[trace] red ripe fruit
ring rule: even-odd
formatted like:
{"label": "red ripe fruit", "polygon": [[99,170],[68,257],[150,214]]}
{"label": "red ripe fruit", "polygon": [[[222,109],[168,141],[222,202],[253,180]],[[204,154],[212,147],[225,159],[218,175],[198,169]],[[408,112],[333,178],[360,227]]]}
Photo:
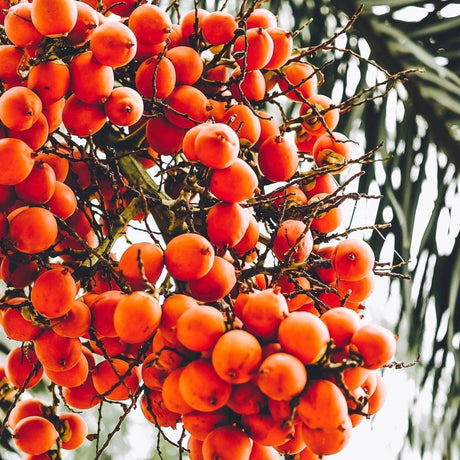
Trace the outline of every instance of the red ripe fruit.
{"label": "red ripe fruit", "polygon": [[90,48],[94,56],[101,64],[110,66],[114,68],[123,66],[129,63],[135,56],[137,48],[137,41],[133,31],[121,22],[108,21],[97,27],[93,32],[91,37]]}
{"label": "red ripe fruit", "polygon": [[[269,34],[264,29],[258,28],[254,28],[249,30],[248,30],[245,37],[240,36],[235,40],[233,53],[237,56],[236,60],[239,66],[248,71],[263,69],[273,56],[274,46],[273,41]],[[240,57],[240,55],[245,53],[245,49],[247,49],[245,57]]]}
{"label": "red ripe fruit", "polygon": [[236,277],[234,268],[232,264],[221,257],[216,256],[211,268],[205,276],[199,279],[190,282],[189,286],[192,296],[199,301],[209,302],[213,302],[225,296],[230,293],[236,283]]}
{"label": "red ripe fruit", "polygon": [[203,62],[199,53],[192,48],[187,46],[177,46],[167,51],[166,56],[173,63],[175,70],[177,84],[186,85],[192,85],[199,80],[203,71]]}
{"label": "red ripe fruit", "polygon": [[33,151],[26,143],[21,140],[13,138],[4,138],[0,140],[0,164],[4,165],[0,172],[0,185],[5,186],[15,185],[25,180],[32,170],[35,163],[32,157]]}
{"label": "red ripe fruit", "polygon": [[30,416],[21,420],[16,426],[13,433],[13,438],[17,447],[24,452],[31,455],[37,456],[50,450],[57,440],[58,434],[53,424],[45,418],[40,416]]}
{"label": "red ripe fruit", "polygon": [[212,243],[219,247],[233,247],[242,239],[249,225],[250,215],[248,210],[235,203],[216,203],[209,211],[206,220],[208,237]]}
{"label": "red ripe fruit", "polygon": [[348,138],[342,134],[335,131],[332,136],[328,133],[323,134],[317,138],[312,150],[312,154],[318,167],[324,167],[328,166],[338,169],[334,173],[343,172],[347,167],[347,161],[351,159],[353,153],[352,144]]}
{"label": "red ripe fruit", "polygon": [[318,317],[311,313],[302,311],[294,311],[281,322],[278,333],[278,339],[284,350],[292,354],[298,358],[305,364],[311,364],[317,361],[321,358],[326,350],[330,337],[327,327]]}
{"label": "red ripe fruit", "polygon": [[15,86],[5,91],[0,97],[0,121],[7,127],[14,130],[22,130],[29,129],[38,119],[42,111],[42,100],[33,91],[28,88],[21,86]]}
{"label": "red ripe fruit", "polygon": [[288,314],[288,305],[283,295],[278,291],[271,289],[267,289],[252,293],[243,307],[241,318],[247,330],[258,337],[266,339],[275,339],[280,323]]}
{"label": "red ripe fruit", "polygon": [[[129,283],[132,289],[137,290],[144,290],[146,286],[145,280],[154,285],[162,273],[163,265],[163,253],[160,247],[153,243],[145,242],[132,244],[121,256],[118,268],[122,271],[123,275]],[[141,266],[143,271],[142,277]]]}
{"label": "red ripe fruit", "polygon": [[301,62],[295,62],[283,68],[283,77],[278,80],[279,87],[284,92],[286,92],[286,96],[290,99],[296,101],[301,101],[302,97],[307,98],[317,93],[318,80],[317,75],[314,70],[309,64]]}
{"label": "red ripe fruit", "polygon": [[357,351],[362,357],[364,361],[363,367],[369,369],[376,369],[381,367],[389,361],[395,355],[397,341],[395,335],[389,330],[382,326],[374,324],[369,324],[363,326],[356,331],[353,335],[350,342],[353,349]]}
{"label": "red ripe fruit", "polygon": [[170,60],[164,56],[153,56],[142,62],[142,63],[136,71],[135,84],[138,91],[142,96],[149,97],[164,98],[170,95],[174,88],[176,83],[176,75],[174,66]]}
{"label": "red ripe fruit", "polygon": [[129,17],[128,26],[134,33],[134,34],[139,41],[146,44],[158,44],[164,42],[171,32],[172,24],[168,14],[156,5],[144,4],[135,8]]}
{"label": "red ripe fruit", "polygon": [[177,126],[170,122],[163,115],[158,117],[152,118],[147,122],[146,131],[147,140],[151,148],[159,155],[175,155],[180,149],[186,132],[186,130]]}
{"label": "red ripe fruit", "polygon": [[357,281],[365,277],[373,268],[375,261],[375,257],[372,248],[365,242],[361,240],[351,239],[347,239],[338,243],[333,254],[333,265],[338,278],[349,281]]}
{"label": "red ripe fruit", "polygon": [[224,123],[216,123],[209,125],[205,125],[198,133],[195,139],[194,147],[198,160],[202,162],[205,166],[216,169],[221,169],[229,167],[235,161],[238,156],[240,145],[238,136],[234,130]]}
{"label": "red ripe fruit", "polygon": [[55,243],[58,233],[58,229],[56,219],[47,209],[37,207],[23,209],[12,217],[10,222],[9,237],[17,250],[29,254],[37,254],[50,248]]}
{"label": "red ripe fruit", "polygon": [[201,235],[193,233],[186,233],[175,237],[167,244],[164,255],[166,267],[171,276],[179,280],[186,281],[192,281],[204,277],[210,270],[214,262],[215,253],[213,248],[209,241]]}
{"label": "red ripe fruit", "polygon": [[69,270],[64,267],[59,267],[44,272],[37,278],[31,291],[31,298],[34,308],[40,313],[50,318],[56,318],[65,315],[71,308],[77,292],[77,286]]}
{"label": "red ripe fruit", "polygon": [[198,89],[192,86],[186,85],[182,85],[176,87],[166,99],[167,106],[164,111],[166,118],[172,123],[181,128],[190,128],[209,119],[211,115],[212,108],[206,96]]}
{"label": "red ripe fruit", "polygon": [[76,23],[78,13],[75,1],[71,0],[35,0],[32,2],[31,15],[32,23],[40,33],[46,36],[53,37],[65,36],[72,30]]}
{"label": "red ripe fruit", "polygon": [[278,135],[273,135],[266,140],[259,148],[258,162],[261,171],[264,176],[271,181],[275,182],[280,181],[287,181],[296,173],[298,165],[298,157],[296,145]]}
{"label": "red ripe fruit", "polygon": [[216,11],[205,16],[201,22],[201,28],[204,39],[212,45],[221,45],[229,42],[233,37],[235,31],[238,27],[235,17],[226,12]]}
{"label": "red ripe fruit", "polygon": [[305,261],[311,253],[313,246],[313,238],[310,231],[303,222],[295,220],[286,220],[280,225],[273,242],[273,251],[278,259],[281,261],[285,261],[288,256],[291,261],[298,263]]}
{"label": "red ripe fruit", "polygon": [[214,170],[211,176],[209,190],[220,200],[234,203],[248,199],[252,196],[258,184],[257,176],[247,162],[237,157],[232,164],[226,168]]}
{"label": "red ripe fruit", "polygon": [[43,162],[35,162],[34,167],[25,180],[15,185],[15,190],[18,197],[26,203],[42,204],[48,201],[52,196],[55,190],[56,177],[53,168],[49,165]]}

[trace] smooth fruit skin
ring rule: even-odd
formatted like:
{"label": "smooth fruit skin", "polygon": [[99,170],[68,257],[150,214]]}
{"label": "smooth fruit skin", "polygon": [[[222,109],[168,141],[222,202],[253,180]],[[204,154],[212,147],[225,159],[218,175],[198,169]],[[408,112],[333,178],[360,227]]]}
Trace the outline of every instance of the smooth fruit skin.
{"label": "smooth fruit skin", "polygon": [[[213,171],[210,181],[210,191],[220,200],[233,203],[243,201],[251,197],[256,189],[258,184],[257,176],[251,167],[243,159],[237,158],[229,167],[222,169],[217,169]],[[238,187],[234,186],[238,183]]]}
{"label": "smooth fruit skin", "polygon": [[136,72],[135,81],[136,88],[142,96],[147,97],[165,98],[171,94],[176,84],[176,74],[174,66],[170,60],[164,56],[152,56],[141,63]]}
{"label": "smooth fruit skin", "polygon": [[50,450],[55,443],[58,437],[58,434],[53,424],[43,417],[37,416],[30,416],[21,420],[16,426],[13,433],[13,438],[17,447],[24,452],[33,455],[40,455]]}
{"label": "smooth fruit skin", "polygon": [[179,390],[182,397],[193,409],[205,412],[211,412],[224,406],[230,398],[232,385],[223,380],[218,376],[210,362],[203,359],[191,361],[184,369],[181,374],[179,382]]}
{"label": "smooth fruit skin", "polygon": [[65,96],[70,86],[70,72],[68,67],[64,62],[57,60],[59,61],[51,61],[43,62],[31,68],[27,81],[27,87],[37,93],[37,94],[45,105],[55,102]]}
{"label": "smooth fruit skin", "polygon": [[[290,99],[296,101],[301,101],[302,97],[307,98],[317,93],[318,81],[317,75],[314,70],[309,64],[301,62],[295,62],[286,66],[282,69],[283,77],[278,79],[278,83],[282,91],[286,92],[286,96]],[[289,90],[293,85],[296,89]]]}
{"label": "smooth fruit skin", "polygon": [[206,437],[213,429],[230,422],[230,414],[225,407],[222,409],[211,412],[206,412],[194,411],[183,414],[182,418],[184,427],[192,436],[203,442]]}
{"label": "smooth fruit skin", "polygon": [[75,26],[67,36],[66,39],[69,44],[77,48],[82,46],[90,40],[93,32],[100,22],[98,12],[93,7],[86,3],[76,0],[77,12],[77,20]]}
{"label": "smooth fruit skin", "polygon": [[262,359],[262,349],[260,344],[254,335],[244,330],[235,329],[227,332],[218,339],[212,351],[212,362],[214,369],[220,378],[232,384],[240,384],[248,382],[255,376]]}
{"label": "smooth fruit skin", "polygon": [[148,295],[140,292],[134,292],[121,299],[114,311],[113,321],[115,329],[121,340],[128,343],[140,343],[150,338],[157,329],[160,323],[161,317],[161,308],[158,302]]}
{"label": "smooth fruit skin", "polygon": [[233,52],[238,55],[246,51],[245,59],[238,57],[236,60],[240,67],[244,66],[246,71],[250,71],[262,69],[269,62],[273,55],[274,46],[273,41],[269,34],[264,29],[258,28],[247,30],[246,38],[241,36],[236,39]]}
{"label": "smooth fruit skin", "polygon": [[317,232],[328,233],[337,229],[341,224],[344,218],[344,214],[340,205],[332,207],[330,203],[327,202],[329,195],[325,193],[319,193],[310,197],[308,203],[311,205],[318,203],[314,206],[318,206],[318,210],[315,214],[315,216],[311,223],[311,228]]}
{"label": "smooth fruit skin", "polygon": [[9,40],[15,45],[22,48],[37,46],[44,38],[31,21],[31,4],[27,2],[25,3],[21,2],[14,5],[8,4],[9,8],[4,21],[5,32]]}
{"label": "smooth fruit skin", "polygon": [[132,126],[140,120],[142,116],[144,108],[144,104],[142,98],[137,91],[128,87],[118,87],[113,90],[110,96],[104,105],[104,109],[107,116],[111,122],[120,126]]}
{"label": "smooth fruit skin", "polygon": [[297,170],[299,162],[296,145],[279,135],[272,135],[260,146],[259,150],[258,161],[261,172],[267,179],[273,182],[284,181],[290,180]]}
{"label": "smooth fruit skin", "polygon": [[385,382],[380,374],[376,374],[376,385],[375,389],[369,397],[368,402],[368,414],[372,415],[378,412],[383,406],[385,402],[386,398],[387,391]]}
{"label": "smooth fruit skin", "polygon": [[166,408],[173,412],[180,414],[185,414],[193,412],[193,410],[184,400],[180,395],[179,386],[179,382],[180,376],[184,368],[180,366],[179,368],[173,369],[164,380],[161,390],[164,403]]}
{"label": "smooth fruit skin", "polygon": [[215,252],[212,246],[208,240],[199,234],[191,233],[186,233],[175,237],[167,244],[164,255],[165,259],[165,264],[168,271],[174,278],[184,281],[191,281],[199,279],[205,276],[210,270],[214,262]]}
{"label": "smooth fruit skin", "polygon": [[89,366],[86,357],[82,354],[80,359],[75,366],[67,370],[60,372],[56,372],[45,368],[45,372],[49,379],[54,383],[60,386],[71,388],[77,387],[83,384],[88,377],[89,373]]}
{"label": "smooth fruit skin", "polygon": [[45,407],[41,400],[37,398],[32,398],[18,401],[14,408],[11,411],[8,417],[8,425],[13,431],[17,424],[23,419],[29,416],[43,416],[43,410]]}
{"label": "smooth fruit skin", "polygon": [[106,124],[106,115],[102,104],[88,104],[79,100],[73,93],[65,102],[65,104],[62,110],[62,121],[68,132],[79,137],[87,137],[96,133]]}
{"label": "smooth fruit skin", "polygon": [[[76,97],[82,102],[89,104],[100,104],[106,102],[112,92],[114,84],[114,74],[113,70],[110,66],[102,64],[95,58],[92,51],[88,51],[75,56],[70,63],[71,83],[71,90]],[[88,75],[92,75],[92,79],[88,79]]]}
{"label": "smooth fruit skin", "polygon": [[33,208],[26,208],[12,218],[10,222],[10,229],[9,236],[16,249],[27,254],[36,254],[44,251],[48,249],[55,243],[58,233],[58,229],[56,220],[49,210],[42,208],[35,207]]}
{"label": "smooth fruit skin", "polygon": [[207,232],[209,240],[219,248],[228,247],[234,247],[243,237],[249,225],[250,215],[249,211],[236,203],[228,203],[220,202],[212,206],[209,211],[206,218]]}
{"label": "smooth fruit skin", "polygon": [[297,410],[301,419],[310,429],[319,430],[331,430],[339,428],[347,422],[348,418],[348,407],[345,397],[339,387],[330,381],[322,379],[314,381],[307,386],[305,393],[301,396]]}
{"label": "smooth fruit skin", "polygon": [[288,314],[288,308],[286,300],[282,294],[277,290],[271,289],[266,289],[261,291],[257,291],[251,294],[244,306],[241,318],[246,329],[257,337],[264,339],[274,339],[277,335],[279,326],[282,321]]}
{"label": "smooth fruit skin", "polygon": [[311,253],[313,246],[313,238],[310,230],[306,228],[306,225],[300,221],[288,219],[281,224],[277,232],[273,241],[273,251],[278,259],[283,262],[289,257],[289,261],[297,263],[305,261]]}
{"label": "smooth fruit skin", "polygon": [[150,118],[146,126],[146,133],[149,146],[159,155],[175,155],[180,150],[184,136],[187,131],[171,123],[163,116],[159,116],[154,118]]}
{"label": "smooth fruit skin", "polygon": [[316,362],[324,353],[327,347],[330,337],[327,327],[318,317],[309,312],[295,311],[288,315],[280,324],[278,332],[278,339],[284,349],[298,358],[305,364],[311,364]]}
{"label": "smooth fruit skin", "polygon": [[72,276],[67,268],[63,267],[58,267],[42,273],[35,282],[31,292],[31,297],[34,308],[42,314],[50,318],[56,318],[65,315],[70,309],[77,293],[77,286]]}
{"label": "smooth fruit skin", "polygon": [[74,0],[34,0],[32,4],[31,15],[32,22],[39,32],[46,36],[52,37],[65,36],[72,30],[76,23],[77,19],[77,8]]}
{"label": "smooth fruit skin", "polygon": [[175,427],[180,420],[180,414],[175,413],[166,408],[163,400],[161,391],[154,390],[152,391],[144,392],[141,398],[140,404],[142,412],[146,419],[157,426],[177,428]]}
{"label": "smooth fruit skin", "polygon": [[0,140],[0,164],[5,165],[0,172],[0,185],[8,186],[17,184],[24,181],[32,170],[35,163],[32,157],[33,151],[24,141],[13,138],[4,138]]}
{"label": "smooth fruit skin", "polygon": [[258,374],[257,383],[262,392],[272,399],[277,400],[289,400],[300,394],[303,390],[307,382],[307,372],[304,365],[299,359],[288,353],[281,352],[275,353],[269,356],[264,360],[259,368]]}
{"label": "smooth fruit skin", "polygon": [[226,124],[232,128],[237,134],[240,144],[245,146],[250,147],[258,142],[261,132],[261,124],[258,116],[255,115],[250,108],[243,104],[235,104],[228,108],[222,115],[221,122]]}
{"label": "smooth fruit skin", "polygon": [[351,345],[362,357],[364,361],[363,367],[370,369],[377,369],[381,367],[394,357],[396,349],[397,341],[395,336],[391,331],[384,327],[376,324],[369,324],[361,327],[354,333],[351,339]]}
{"label": "smooth fruit skin", "polygon": [[43,374],[43,368],[38,362],[37,356],[34,350],[24,350],[18,347],[11,350],[8,354],[5,360],[4,371],[7,379],[17,388],[31,388],[39,383]]}
{"label": "smooth fruit skin", "polygon": [[98,393],[108,399],[115,401],[122,401],[130,398],[136,391],[139,385],[139,373],[137,368],[135,367],[128,372],[129,366],[127,362],[117,358],[112,358],[110,361],[106,360],[100,362],[94,369],[92,373],[94,387]]}
{"label": "smooth fruit skin", "polygon": [[2,325],[5,333],[10,339],[21,341],[29,341],[35,339],[42,329],[38,326],[33,324],[24,317],[21,312],[21,309],[12,308],[8,308],[3,311]]}
{"label": "smooth fruit skin", "polygon": [[7,128],[15,130],[23,130],[31,128],[33,124],[37,121],[42,111],[43,104],[40,98],[31,89],[21,86],[15,86],[5,91],[0,97],[0,120]]}
{"label": "smooth fruit skin", "polygon": [[[198,89],[193,86],[183,84],[176,87],[167,98],[165,102],[169,105],[165,109],[164,113],[170,122],[182,128],[190,128],[209,119],[212,109],[206,96]],[[181,75],[176,72],[176,82],[179,83]]]}
{"label": "smooth fruit skin", "polygon": [[361,325],[361,321],[359,315],[351,309],[344,307],[336,307],[328,310],[321,316],[321,320],[325,323],[329,331],[331,338],[337,347],[343,347],[348,345],[353,335]]}
{"label": "smooth fruit skin", "polygon": [[346,445],[350,439],[352,428],[352,424],[350,419],[348,416],[343,425],[337,428],[330,430],[323,430],[313,429],[304,424],[302,427],[303,435],[304,440],[311,451],[321,456],[320,458],[325,455],[331,455],[341,451]]}
{"label": "smooth fruit skin", "polygon": [[265,69],[277,69],[283,66],[287,61],[290,58],[293,46],[293,40],[292,35],[285,30],[281,28],[275,26],[269,28],[266,30],[272,39],[274,43],[274,51],[272,57],[269,62],[265,65]]}
{"label": "smooth fruit skin", "polygon": [[231,166],[238,156],[240,146],[240,142],[238,136],[234,130],[227,125],[222,123],[216,123],[209,125],[205,125],[203,129],[198,132],[195,140],[194,147],[198,160],[202,162],[207,167],[215,169],[222,169]]}
{"label": "smooth fruit skin", "polygon": [[375,261],[375,257],[372,249],[369,244],[363,241],[355,239],[347,239],[338,243],[333,254],[333,265],[338,278],[349,281],[357,281],[363,278],[373,269]]}
{"label": "smooth fruit skin", "polygon": [[48,138],[49,132],[49,126],[47,118],[43,111],[45,108],[43,105],[42,112],[35,123],[29,128],[25,130],[17,131],[19,130],[9,130],[9,136],[22,140],[31,148],[34,150],[37,150],[45,144]]}
{"label": "smooth fruit skin", "polygon": [[229,262],[221,257],[216,256],[212,266],[208,273],[204,276],[196,280],[190,281],[189,286],[192,296],[199,301],[209,302],[213,302],[229,294],[236,283],[236,276],[234,266]]}
{"label": "smooth fruit skin", "polygon": [[134,34],[139,41],[146,44],[158,44],[164,42],[171,32],[172,24],[168,16],[162,9],[155,5],[148,4],[144,4],[134,9],[129,18],[128,26],[134,33]]}
{"label": "smooth fruit skin", "polygon": [[64,434],[61,438],[62,438],[62,448],[69,450],[76,449],[82,445],[85,440],[88,433],[88,428],[86,422],[79,414],[73,413],[64,413],[59,416],[59,421],[64,425],[65,429]]}
{"label": "smooth fruit skin", "polygon": [[252,445],[250,437],[240,429],[234,426],[224,425],[224,426],[217,428],[210,432],[203,442],[202,450],[204,460],[236,460],[249,460]]}
{"label": "smooth fruit skin", "polygon": [[76,365],[81,358],[82,350],[81,342],[76,338],[71,338],[63,337],[55,333],[51,330],[45,330],[35,341],[35,350],[38,358],[44,367],[56,372],[68,370],[69,369]]}
{"label": "smooth fruit skin", "polygon": [[341,133],[333,132],[332,134],[326,133],[318,137],[313,147],[312,152],[315,162],[320,167],[328,167],[333,168],[333,173],[335,174],[344,171],[348,166],[346,162],[352,158],[353,153],[353,149],[349,139]]}
{"label": "smooth fruit skin", "polygon": [[279,455],[277,451],[273,447],[269,446],[265,446],[258,443],[254,441],[252,447],[251,454],[248,460],[279,460]]}
{"label": "smooth fruit skin", "polygon": [[212,45],[219,45],[227,43],[232,39],[235,31],[239,27],[236,20],[230,13],[219,11],[209,13],[201,22],[202,34],[206,41]]}
{"label": "smooth fruit skin", "polygon": [[199,53],[192,48],[187,46],[177,46],[167,51],[166,56],[170,59],[174,66],[176,74],[176,78],[177,84],[188,85],[193,85],[199,80],[203,71],[203,62]]}
{"label": "smooth fruit skin", "polygon": [[94,387],[91,376],[88,377],[83,384],[77,387],[72,388],[64,387],[63,390],[63,395],[67,403],[72,407],[78,409],[89,409],[99,404],[100,400],[99,395]]}
{"label": "smooth fruit skin", "polygon": [[203,352],[212,348],[221,335],[225,332],[225,324],[223,315],[219,310],[211,306],[204,305],[200,305],[194,308],[190,308],[181,315],[177,322],[177,339],[186,347],[191,350],[199,352]]}
{"label": "smooth fruit skin", "polygon": [[134,58],[137,48],[137,40],[135,35],[124,23],[110,21],[98,26],[93,32],[91,37],[90,48],[93,52],[94,57],[102,64],[110,66],[114,68],[125,66]]}
{"label": "smooth fruit skin", "polygon": [[150,284],[155,284],[161,275],[163,267],[163,252],[159,246],[150,242],[141,242],[132,244],[122,255],[118,267],[128,282],[132,289],[137,290],[145,290],[146,284],[141,274],[140,263],[143,268],[144,277]]}

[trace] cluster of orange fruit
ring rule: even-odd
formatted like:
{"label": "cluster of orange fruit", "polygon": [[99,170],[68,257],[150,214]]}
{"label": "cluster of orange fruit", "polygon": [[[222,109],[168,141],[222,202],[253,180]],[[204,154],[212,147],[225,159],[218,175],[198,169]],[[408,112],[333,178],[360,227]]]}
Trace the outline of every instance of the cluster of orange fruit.
{"label": "cluster of orange fruit", "polygon": [[[194,460],[268,460],[285,453],[301,460],[316,459],[342,450],[354,426],[380,409],[386,396],[379,369],[395,356],[396,338],[387,328],[362,321],[363,303],[374,287],[374,253],[366,242],[349,238],[327,245],[322,242],[343,223],[343,194],[334,176],[346,170],[353,153],[349,139],[335,131],[341,110],[327,97],[318,93],[320,71],[293,50],[293,37],[278,25],[275,14],[254,5],[237,15],[193,9],[174,24],[167,13],[156,5],[131,0],[115,1],[34,0],[15,4],[0,0],[6,42],[0,45],[0,197],[1,277],[8,287],[2,298],[0,322],[8,338],[18,341],[1,367],[0,382],[22,393],[46,379],[61,387],[66,405],[85,411],[104,401],[140,400],[145,418],[160,427],[182,423],[190,434],[189,457]],[[55,458],[60,448],[75,449],[83,443],[88,431],[83,418],[75,414],[59,414],[34,398],[18,401],[5,420],[16,444],[28,460]],[[127,218],[141,223],[155,207],[130,173],[119,166],[128,155],[161,180],[149,185],[175,209],[185,202],[185,217],[172,222],[170,235],[161,227],[163,240],[132,243],[119,257],[101,253],[116,242],[111,219],[136,196],[145,197],[145,207]],[[280,124],[268,110],[281,100],[298,103],[297,116]],[[127,152],[126,145],[140,136],[140,143]]]}

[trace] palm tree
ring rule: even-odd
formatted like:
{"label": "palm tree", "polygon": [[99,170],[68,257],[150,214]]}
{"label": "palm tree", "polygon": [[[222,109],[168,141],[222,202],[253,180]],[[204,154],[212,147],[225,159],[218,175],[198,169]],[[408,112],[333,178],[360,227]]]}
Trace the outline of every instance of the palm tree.
{"label": "palm tree", "polygon": [[[290,30],[297,30],[297,40],[307,57],[327,75],[321,93],[334,94],[341,100],[342,117],[338,130],[363,140],[365,150],[373,150],[384,140],[377,157],[386,160],[375,162],[359,180],[360,192],[382,193],[375,218],[376,222],[391,222],[391,228],[375,233],[369,238],[376,254],[384,253],[389,245],[394,258],[391,263],[400,275],[389,278],[388,289],[397,294],[399,311],[397,329],[400,334],[400,350],[405,363],[395,363],[394,367],[403,367],[411,361],[419,361],[411,370],[421,395],[427,390],[431,397],[430,418],[410,417],[406,439],[420,455],[441,448],[444,459],[454,459],[459,447],[460,403],[460,314],[459,187],[458,172],[460,168],[460,109],[459,46],[460,14],[453,9],[459,3],[452,1],[388,0],[384,3],[377,0],[367,0],[363,8],[355,0],[272,0],[262,5],[278,14],[280,23]],[[197,6],[216,9],[223,4],[217,0],[195,1]],[[233,2],[225,2],[231,10]]]}
{"label": "palm tree", "polygon": [[[421,456],[426,452],[443,451],[443,458],[454,459],[459,446],[460,356],[459,352],[460,316],[460,266],[458,201],[459,197],[460,143],[459,125],[460,119],[459,36],[460,18],[458,2],[448,1],[421,2],[416,0],[367,0],[361,10],[359,3],[353,0],[282,1],[271,0],[269,8],[294,22],[293,29],[298,29],[309,20],[309,25],[298,33],[303,45],[316,65],[327,65],[324,70],[327,74],[322,92],[332,94],[336,91],[342,99],[362,91],[363,98],[377,98],[370,103],[358,105],[351,110],[345,107],[339,131],[361,133],[368,151],[385,140],[380,152],[388,160],[376,163],[361,180],[359,186],[363,192],[377,187],[382,195],[376,217],[376,222],[391,221],[391,229],[384,235],[374,232],[371,243],[377,255],[385,242],[394,241],[395,266],[401,262],[400,273],[412,277],[410,284],[403,277],[391,279],[390,290],[399,292],[400,306],[397,329],[401,334],[400,347],[404,347],[408,361],[420,354],[420,359],[413,371],[419,395],[427,391],[431,396],[431,409],[429,418],[411,417],[408,424],[407,440]],[[375,63],[380,64],[391,76],[404,71],[404,85],[397,84],[384,102],[377,95],[388,90],[388,86],[367,92],[366,88],[372,87],[386,76]],[[330,43],[325,41],[344,27],[349,30]],[[322,52],[320,62],[315,52],[319,43],[329,54]]]}

